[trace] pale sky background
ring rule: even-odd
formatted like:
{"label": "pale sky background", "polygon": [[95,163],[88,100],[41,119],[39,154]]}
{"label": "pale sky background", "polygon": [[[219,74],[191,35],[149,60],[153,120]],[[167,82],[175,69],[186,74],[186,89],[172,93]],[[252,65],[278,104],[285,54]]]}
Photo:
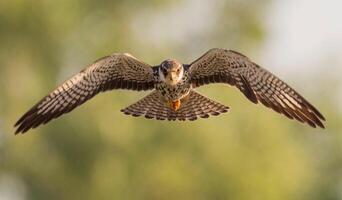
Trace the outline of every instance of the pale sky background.
{"label": "pale sky background", "polygon": [[[295,86],[301,91],[305,88],[315,94],[315,78],[328,81],[330,76],[331,79],[340,79],[342,72],[342,10],[342,0],[275,0],[269,11],[267,18],[267,32],[266,41],[262,49],[261,60],[262,64],[267,62],[267,67],[276,74],[290,81],[296,82]],[[331,85],[327,90],[335,89],[337,94],[333,102],[342,111],[342,85]],[[328,94],[321,93],[323,96]],[[329,81],[334,84],[333,80]]]}
{"label": "pale sky background", "polygon": [[[265,51],[263,59],[270,63],[270,66],[277,68],[285,73],[295,73],[299,70],[309,71],[314,67],[321,66],[323,60],[328,59],[335,59],[336,64],[342,67],[342,60],[341,56],[342,50],[342,14],[341,10],[342,6],[342,0],[275,0],[271,9],[267,20],[268,34],[266,38]],[[335,66],[338,71],[341,67]],[[296,67],[296,69],[291,69],[291,67]]]}

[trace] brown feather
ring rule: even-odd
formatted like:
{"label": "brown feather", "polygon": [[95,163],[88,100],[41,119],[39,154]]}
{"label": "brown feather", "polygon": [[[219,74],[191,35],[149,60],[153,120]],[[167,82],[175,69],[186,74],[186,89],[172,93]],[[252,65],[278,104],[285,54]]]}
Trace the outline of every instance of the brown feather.
{"label": "brown feather", "polygon": [[[322,121],[325,121],[324,116],[312,105],[298,93],[284,82],[274,75],[253,62],[247,57],[240,53],[234,51],[222,49],[211,49],[198,59],[189,65],[189,73],[194,87],[198,87],[205,84],[214,83],[226,83],[237,87],[251,102],[256,103],[259,101],[264,105],[279,113],[281,113],[291,119],[295,118],[297,120],[308,124],[313,127],[320,126],[318,127],[324,128]],[[211,78],[219,75],[220,79]]]}

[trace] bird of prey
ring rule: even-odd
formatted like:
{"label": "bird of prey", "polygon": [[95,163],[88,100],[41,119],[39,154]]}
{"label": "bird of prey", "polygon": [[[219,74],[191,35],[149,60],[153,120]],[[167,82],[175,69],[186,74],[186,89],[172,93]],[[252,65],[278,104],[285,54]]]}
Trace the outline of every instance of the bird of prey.
{"label": "bird of prey", "polygon": [[261,67],[240,53],[230,50],[214,48],[190,64],[184,64],[174,59],[167,59],[157,66],[151,66],[126,53],[119,53],[101,58],[62,84],[40,101],[21,117],[15,125],[17,127],[16,134],[25,132],[73,110],[75,108],[93,97],[100,92],[116,89],[125,89],[138,91],[147,90],[153,90],[150,94],[133,104],[121,110],[124,114],[135,116],[144,116],[149,119],[166,120],[195,120],[199,118],[207,118],[211,115],[217,115],[227,112],[229,108],[198,93],[194,89],[200,86],[212,83],[225,83],[237,87],[249,100],[255,104],[259,102],[279,113],[283,114],[290,119],[294,119],[314,127],[318,126],[324,128],[323,122],[325,118],[317,109],[287,84],[265,69]]}

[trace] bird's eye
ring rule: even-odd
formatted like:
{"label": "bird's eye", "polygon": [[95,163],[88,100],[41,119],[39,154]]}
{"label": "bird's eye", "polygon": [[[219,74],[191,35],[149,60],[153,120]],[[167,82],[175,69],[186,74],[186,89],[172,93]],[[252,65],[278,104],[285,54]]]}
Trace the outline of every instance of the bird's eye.
{"label": "bird's eye", "polygon": [[167,73],[167,70],[164,68],[162,68],[162,72],[166,77]]}
{"label": "bird's eye", "polygon": [[177,69],[177,73],[180,73],[181,69],[179,69],[181,68]]}

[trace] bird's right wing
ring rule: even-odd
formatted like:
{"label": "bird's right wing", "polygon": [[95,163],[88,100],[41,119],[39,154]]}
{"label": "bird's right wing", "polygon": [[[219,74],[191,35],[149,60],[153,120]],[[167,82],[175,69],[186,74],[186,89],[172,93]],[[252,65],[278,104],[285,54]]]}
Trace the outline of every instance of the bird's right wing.
{"label": "bird's right wing", "polygon": [[193,87],[199,87],[199,86],[211,83],[227,83],[237,87],[248,99],[254,103],[258,103],[259,101],[266,106],[271,108],[275,111],[284,115],[291,119],[296,119],[301,122],[305,122],[311,126],[314,127],[318,126],[324,128],[322,121],[326,120],[321,113],[297,92],[287,84],[271,73],[253,62],[247,57],[237,52],[224,49],[211,49],[201,57],[189,65],[189,73]]}
{"label": "bird's right wing", "polygon": [[91,98],[100,92],[115,89],[127,89],[139,91],[153,89],[154,85],[153,70],[151,66],[138,60],[129,54],[114,54],[102,58],[96,61],[91,65],[62,84],[35,105],[19,119],[15,125],[17,128],[16,133],[24,133],[30,129],[46,123],[53,119],[58,117],[63,114],[67,113]]}

